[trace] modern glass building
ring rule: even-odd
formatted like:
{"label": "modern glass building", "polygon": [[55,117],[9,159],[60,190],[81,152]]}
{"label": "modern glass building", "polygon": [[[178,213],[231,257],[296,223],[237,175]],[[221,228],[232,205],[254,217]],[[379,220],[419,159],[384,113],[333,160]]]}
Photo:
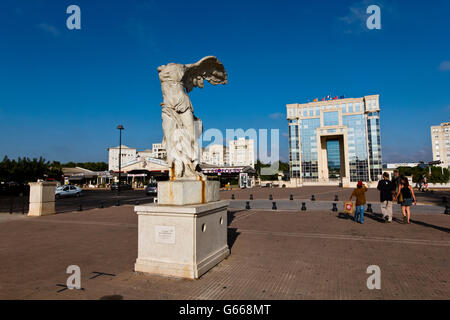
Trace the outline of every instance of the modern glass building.
{"label": "modern glass building", "polygon": [[297,179],[302,182],[342,182],[344,186],[360,180],[368,182],[377,180],[381,177],[382,165],[380,137],[379,104],[379,95],[372,95],[359,98],[336,99],[300,104],[287,104],[287,116],[289,128],[289,142],[291,179]]}

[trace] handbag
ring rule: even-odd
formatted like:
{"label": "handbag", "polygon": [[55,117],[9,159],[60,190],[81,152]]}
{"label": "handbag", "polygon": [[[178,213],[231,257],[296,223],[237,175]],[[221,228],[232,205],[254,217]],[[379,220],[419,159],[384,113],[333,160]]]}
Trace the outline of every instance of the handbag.
{"label": "handbag", "polygon": [[344,213],[349,214],[353,214],[355,210],[355,206],[353,202],[351,201],[346,201],[348,202],[344,202]]}

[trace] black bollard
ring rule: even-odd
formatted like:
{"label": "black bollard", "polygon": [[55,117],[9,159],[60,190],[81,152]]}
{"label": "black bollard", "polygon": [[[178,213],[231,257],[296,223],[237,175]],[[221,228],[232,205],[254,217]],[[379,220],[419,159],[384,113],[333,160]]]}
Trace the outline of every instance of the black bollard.
{"label": "black bollard", "polygon": [[15,199],[11,198],[10,203],[9,213],[12,214],[13,212],[13,206],[14,200]]}
{"label": "black bollard", "polygon": [[83,211],[82,205],[80,202],[79,206],[78,211]]}
{"label": "black bollard", "polygon": [[307,210],[306,205],[306,203],[304,202],[302,202],[302,206],[301,209],[302,211],[306,211]]}
{"label": "black bollard", "polygon": [[120,206],[120,200],[117,200],[116,206]]}
{"label": "black bollard", "polygon": [[371,213],[373,213],[372,205],[369,203],[367,204],[367,208],[366,212]]}
{"label": "black bollard", "polygon": [[272,210],[277,210],[276,202],[273,202],[272,206]]}
{"label": "black bollard", "polygon": [[250,202],[248,201],[246,201],[246,209],[249,210],[250,208]]}
{"label": "black bollard", "polygon": [[337,206],[337,204],[335,203],[333,203],[332,211],[335,212],[337,212],[338,211]]}
{"label": "black bollard", "polygon": [[273,200],[273,197],[271,193],[269,196],[269,200]]}
{"label": "black bollard", "polygon": [[291,201],[294,200],[293,195],[291,193],[290,198]]}
{"label": "black bollard", "polygon": [[250,194],[250,200],[253,200],[253,194]]}
{"label": "black bollard", "polygon": [[231,199],[234,200],[235,199],[235,195],[233,194],[232,193]]}
{"label": "black bollard", "polygon": [[104,201],[100,202],[100,208],[104,208],[104,202],[102,202]]}
{"label": "black bollard", "polygon": [[335,195],[335,197],[334,201],[337,201],[335,202],[339,201],[338,196],[339,195]]}
{"label": "black bollard", "polygon": [[450,214],[450,205],[447,204],[446,207],[444,214]]}
{"label": "black bollard", "polygon": [[315,196],[313,195],[312,194],[311,201],[315,201]]}

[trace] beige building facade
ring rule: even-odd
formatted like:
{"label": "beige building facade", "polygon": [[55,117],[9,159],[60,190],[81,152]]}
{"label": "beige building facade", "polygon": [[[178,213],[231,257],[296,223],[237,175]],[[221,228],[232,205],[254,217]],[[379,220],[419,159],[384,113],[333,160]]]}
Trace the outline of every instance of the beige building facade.
{"label": "beige building facade", "polygon": [[239,138],[235,140],[230,140],[228,145],[229,163],[230,166],[250,166],[254,168],[255,163],[255,159],[254,140],[252,139]]}
{"label": "beige building facade", "polygon": [[[166,150],[163,148],[161,143],[153,143],[152,146],[152,150],[148,149],[139,151],[135,148],[131,148],[125,145],[122,145],[121,150],[121,164],[122,168],[128,164],[147,159],[151,158],[156,159],[164,160],[166,157]],[[108,171],[119,171],[119,152],[120,148],[118,146],[113,148],[108,148]]]}
{"label": "beige building facade", "polygon": [[316,183],[341,183],[345,186],[360,180],[367,182],[376,181],[380,178],[382,171],[382,166],[379,113],[380,113],[379,95],[370,95],[358,98],[347,98],[318,101],[302,104],[287,104],[287,117],[289,128],[290,169],[291,179],[301,183],[311,182]]}
{"label": "beige building facade", "polygon": [[201,159],[201,163],[213,165],[222,166],[226,165],[228,162],[226,158],[227,152],[228,152],[226,147],[222,145],[217,144],[213,144],[206,147],[208,148],[203,149]]}
{"label": "beige building facade", "polygon": [[450,122],[442,123],[441,122],[440,126],[431,126],[431,139],[432,147],[433,161],[442,161],[441,166],[445,168],[449,168],[450,162]]}

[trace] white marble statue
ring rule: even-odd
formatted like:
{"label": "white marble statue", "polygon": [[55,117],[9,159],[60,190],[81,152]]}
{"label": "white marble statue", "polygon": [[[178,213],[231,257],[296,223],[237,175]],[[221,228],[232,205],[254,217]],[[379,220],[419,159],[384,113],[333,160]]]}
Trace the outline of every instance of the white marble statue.
{"label": "white marble statue", "polygon": [[209,82],[214,85],[227,83],[227,74],[223,65],[215,56],[207,56],[196,63],[188,65],[172,63],[158,67],[159,76],[163,95],[162,112],[162,124],[164,136],[163,143],[167,153],[167,162],[171,170],[171,180],[179,179],[200,180],[204,180],[204,176],[198,167],[200,154],[197,142],[198,135],[196,135],[196,122],[199,127],[199,132],[201,135],[201,122],[194,116],[193,109],[188,93],[195,87],[203,88],[205,79]]}

